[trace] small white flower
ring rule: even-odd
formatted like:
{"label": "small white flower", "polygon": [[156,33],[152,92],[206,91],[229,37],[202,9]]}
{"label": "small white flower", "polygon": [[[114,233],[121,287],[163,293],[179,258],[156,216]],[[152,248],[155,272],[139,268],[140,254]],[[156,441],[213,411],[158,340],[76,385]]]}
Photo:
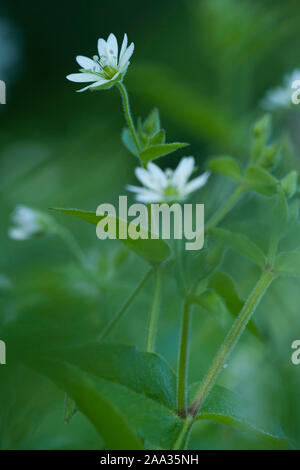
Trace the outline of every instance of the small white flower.
{"label": "small white flower", "polygon": [[126,72],[130,62],[129,62],[134,50],[134,43],[131,43],[129,47],[127,47],[128,41],[127,34],[124,34],[124,37],[119,56],[118,55],[118,43],[115,35],[111,33],[108,37],[107,41],[101,38],[98,39],[98,52],[99,56],[94,56],[92,59],[81,55],[77,56],[76,59],[81,68],[79,73],[74,73],[67,76],[67,79],[74,82],[94,82],[89,85],[77,91],[81,92],[89,89],[107,89],[112,87],[117,82],[122,80]]}
{"label": "small white flower", "polygon": [[285,108],[290,107],[292,103],[293,83],[300,80],[300,69],[296,69],[291,73],[284,77],[283,86],[274,88],[268,91],[262,101],[262,104],[265,109],[272,111],[281,108]]}
{"label": "small white flower", "polygon": [[146,169],[140,167],[135,169],[135,174],[136,176],[145,187],[140,187],[128,185],[125,187],[136,194],[136,200],[145,203],[172,202],[185,200],[189,195],[189,194],[205,185],[208,179],[210,173],[206,172],[189,182],[188,181],[193,171],[195,165],[195,161],[193,157],[183,157],[177,167],[174,171],[169,169],[162,171],[155,163],[149,162]]}
{"label": "small white flower", "polygon": [[15,225],[8,231],[10,238],[17,240],[24,240],[32,238],[38,236],[43,235],[50,226],[51,218],[48,216],[38,211],[23,205],[18,205],[15,209],[12,215],[12,221]]}

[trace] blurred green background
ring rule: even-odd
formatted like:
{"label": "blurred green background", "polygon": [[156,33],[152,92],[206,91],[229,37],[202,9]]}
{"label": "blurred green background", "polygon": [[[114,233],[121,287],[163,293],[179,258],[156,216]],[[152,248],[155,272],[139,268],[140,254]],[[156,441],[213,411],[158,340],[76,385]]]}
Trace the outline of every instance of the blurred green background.
{"label": "blurred green background", "polygon": [[[23,242],[9,240],[10,215],[16,204],[24,204],[46,211],[52,206],[71,207],[93,210],[102,202],[115,202],[120,194],[126,194],[124,185],[135,182],[133,171],[137,163],[121,144],[120,137],[124,122],[117,90],[76,94],[77,85],[67,81],[64,76],[76,71],[75,55],[93,56],[96,52],[96,40],[114,32],[120,41],[125,31],[136,46],[126,78],[134,115],[145,116],[155,106],[160,109],[162,122],[169,140],[190,142],[190,147],[160,160],[161,167],[174,167],[182,155],[194,155],[200,170],[204,170],[207,157],[216,154],[230,154],[244,160],[249,150],[250,124],[262,111],[261,101],[267,90],[282,83],[283,76],[300,66],[299,0],[205,0],[99,1],[75,2],[68,0],[45,2],[2,2],[0,10],[0,78],[7,82],[7,105],[0,105],[0,184],[2,221],[0,259],[0,329],[13,320],[60,331],[65,342],[76,343],[95,338],[147,270],[146,264],[117,243],[98,241],[93,227],[61,215],[54,215],[57,221],[70,229],[89,259],[92,276],[83,272],[64,243],[57,237],[43,237]],[[290,365],[291,341],[300,337],[299,307],[300,291],[298,280],[277,280],[256,313],[255,320],[266,341],[262,344],[246,333],[219,382],[242,394],[246,406],[265,420],[273,419],[274,409],[282,419],[282,426],[296,447],[300,447],[300,406],[299,401],[300,367]],[[99,436],[84,416],[78,413],[68,426],[63,421],[63,394],[50,381],[23,367],[10,366],[10,349],[7,345],[7,366],[0,366],[0,448],[35,449],[80,448],[102,448]],[[214,316],[199,308],[194,311],[191,356],[191,381],[199,380],[205,372],[231,323],[231,318]],[[202,422],[195,426],[190,448],[201,449],[272,448],[268,444],[251,435],[209,422]],[[162,316],[157,349],[175,369],[180,319],[179,298],[175,281],[167,278],[164,284]],[[112,336],[113,340],[143,348],[149,302],[152,296],[152,282],[148,282]],[[248,195],[242,207],[238,206],[226,221],[244,228],[261,243],[260,224],[267,224],[263,198]],[[274,113],[275,135],[286,134],[291,139],[293,151],[286,151],[283,167],[292,161],[298,168],[300,112]],[[258,277],[257,269],[238,255],[230,253],[225,260],[226,269],[238,282],[239,294],[246,296]],[[207,218],[232,190],[233,184],[215,175],[197,199],[205,204]],[[289,243],[297,243],[297,233]]]}

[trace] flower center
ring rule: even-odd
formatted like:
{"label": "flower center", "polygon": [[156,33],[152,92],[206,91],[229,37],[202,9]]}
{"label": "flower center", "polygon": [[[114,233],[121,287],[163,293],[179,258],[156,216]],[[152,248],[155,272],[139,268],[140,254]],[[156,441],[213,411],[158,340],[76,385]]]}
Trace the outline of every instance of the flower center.
{"label": "flower center", "polygon": [[167,197],[172,197],[176,196],[175,197],[179,195],[179,193],[176,187],[172,186],[173,185],[168,185],[165,189],[164,191],[164,195]]}
{"label": "flower center", "polygon": [[117,70],[117,69],[111,66],[112,65],[109,66],[107,65],[103,67],[103,70],[106,76],[106,78],[111,79],[112,79],[115,74],[116,74]]}

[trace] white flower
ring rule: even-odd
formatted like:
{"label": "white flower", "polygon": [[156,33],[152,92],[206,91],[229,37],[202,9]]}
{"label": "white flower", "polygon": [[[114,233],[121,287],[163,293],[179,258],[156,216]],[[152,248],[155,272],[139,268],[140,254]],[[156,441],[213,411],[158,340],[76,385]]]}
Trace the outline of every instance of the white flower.
{"label": "white flower", "polygon": [[81,55],[77,56],[76,59],[81,68],[79,73],[74,73],[67,76],[67,79],[74,82],[94,82],[78,91],[80,92],[89,89],[107,89],[112,87],[117,82],[122,80],[126,72],[130,62],[129,62],[134,50],[134,43],[131,43],[129,47],[127,47],[128,41],[127,34],[124,34],[124,37],[119,56],[118,55],[118,43],[115,35],[111,33],[108,37],[107,41],[101,38],[98,39],[98,50],[99,56],[94,56],[92,59]]}
{"label": "white flower", "polygon": [[189,182],[188,181],[194,169],[195,161],[193,157],[183,157],[177,167],[174,171],[169,169],[163,171],[155,164],[151,162],[147,164],[147,170],[142,167],[136,168],[135,173],[136,176],[145,187],[140,187],[128,185],[125,187],[136,194],[136,200],[145,203],[172,202],[185,200],[189,195],[189,194],[205,185],[208,179],[210,173],[206,172]]}
{"label": "white flower", "polygon": [[262,101],[262,104],[264,108],[271,111],[275,110],[279,108],[284,108],[289,107],[292,103],[293,83],[300,80],[300,69],[296,69],[291,73],[284,77],[283,86],[274,88],[268,91]]}
{"label": "white flower", "polygon": [[51,218],[48,216],[38,211],[23,205],[18,205],[15,209],[12,215],[12,219],[14,226],[8,231],[10,238],[17,240],[23,240],[32,238],[44,234],[50,225]]}

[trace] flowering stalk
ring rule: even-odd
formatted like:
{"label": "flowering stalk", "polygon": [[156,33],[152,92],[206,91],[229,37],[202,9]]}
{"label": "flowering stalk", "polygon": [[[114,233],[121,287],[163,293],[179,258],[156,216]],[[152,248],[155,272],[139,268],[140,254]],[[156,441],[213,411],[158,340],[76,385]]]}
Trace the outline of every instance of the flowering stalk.
{"label": "flowering stalk", "polygon": [[191,316],[190,308],[191,306],[190,302],[187,299],[184,304],[184,312],[182,321],[181,334],[179,354],[178,365],[177,397],[177,409],[179,416],[184,417],[186,416],[187,408],[187,395],[188,373],[188,365],[189,343]]}
{"label": "flowering stalk", "polygon": [[261,299],[269,286],[276,275],[272,269],[266,268],[253,290],[228,334],[215,358],[213,363],[202,383],[189,409],[189,414],[195,417],[216,380],[221,370],[224,363],[233,349],[247,325],[256,309]]}
{"label": "flowering stalk", "polygon": [[162,282],[162,272],[160,267],[157,267],[155,273],[155,284],[153,301],[149,319],[147,335],[146,346],[146,352],[154,352],[156,332],[157,330],[157,325],[159,316],[161,296]]}
{"label": "flowering stalk", "polygon": [[244,185],[240,184],[229,198],[222,208],[221,209],[215,213],[211,219],[210,219],[206,225],[205,230],[207,232],[208,232],[216,226],[227,214],[234,206],[237,202],[240,197],[245,191],[246,189]]}
{"label": "flowering stalk", "polygon": [[119,321],[122,317],[125,312],[136,297],[152,274],[153,272],[153,268],[151,268],[146,274],[142,280],[138,285],[130,296],[126,301],[119,311],[101,333],[99,337],[99,340],[104,340],[109,334]]}
{"label": "flowering stalk", "polygon": [[131,112],[128,94],[125,86],[122,82],[118,82],[116,86],[117,86],[121,94],[122,98],[123,106],[125,117],[131,133],[133,140],[138,151],[140,154],[140,150],[141,150],[139,141],[134,124],[132,117]]}
{"label": "flowering stalk", "polygon": [[277,276],[272,269],[266,267],[261,277],[257,283],[224,341],[199,389],[194,398],[193,402],[188,410],[188,414],[184,422],[180,433],[173,447],[176,450],[183,449],[188,437],[195,418],[214,384],[225,363],[251,318],[264,294],[265,294],[272,281]]}

